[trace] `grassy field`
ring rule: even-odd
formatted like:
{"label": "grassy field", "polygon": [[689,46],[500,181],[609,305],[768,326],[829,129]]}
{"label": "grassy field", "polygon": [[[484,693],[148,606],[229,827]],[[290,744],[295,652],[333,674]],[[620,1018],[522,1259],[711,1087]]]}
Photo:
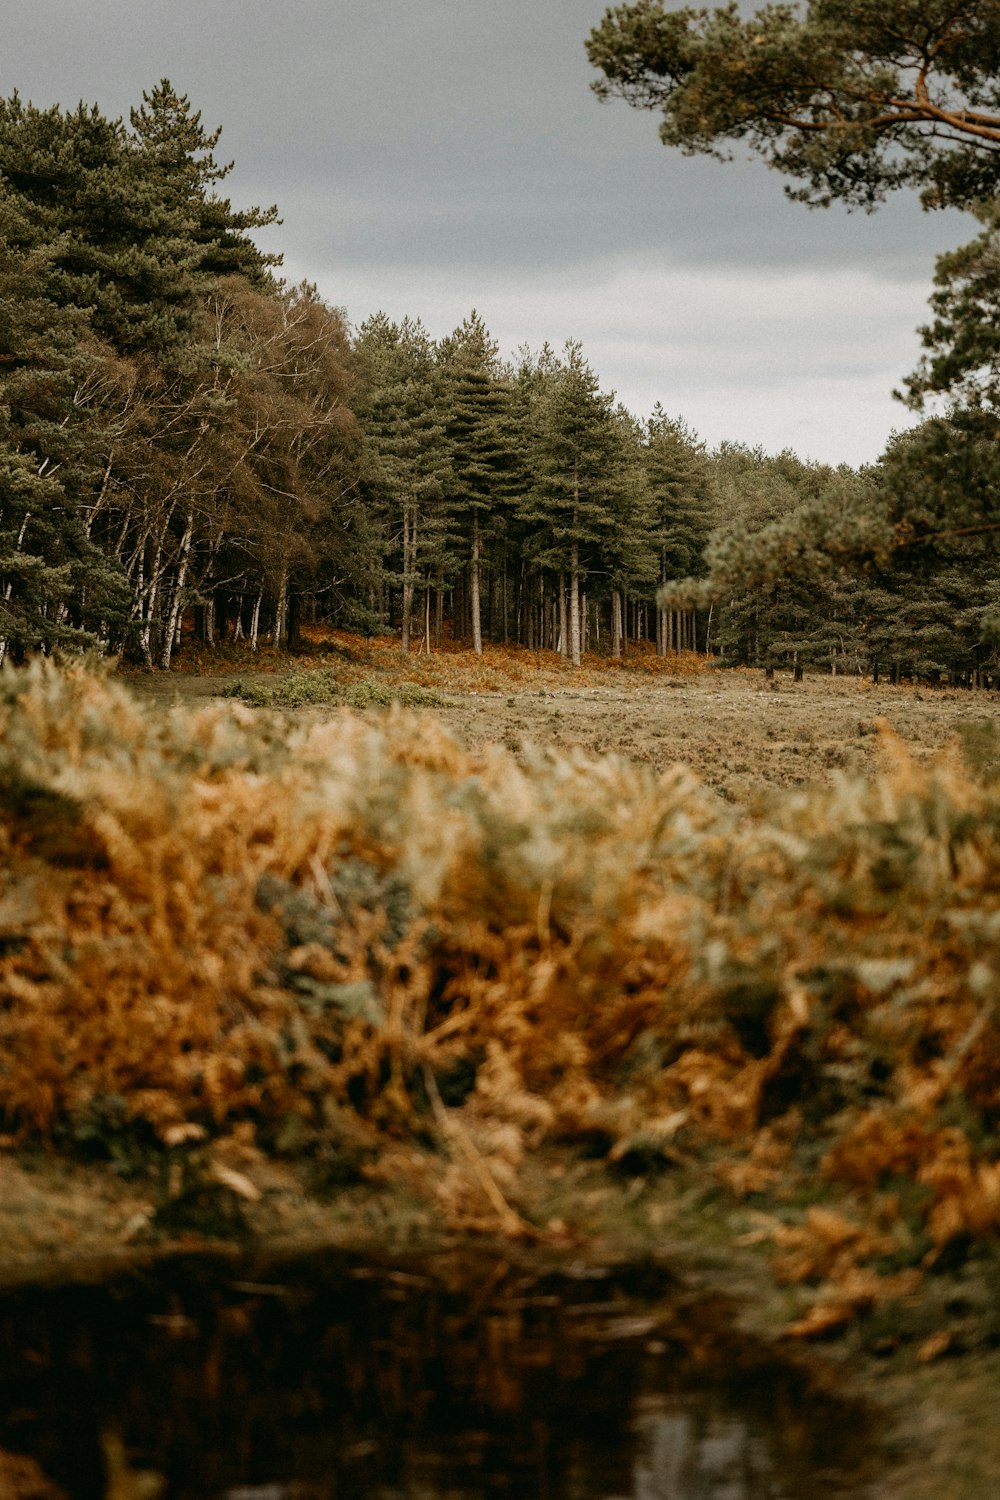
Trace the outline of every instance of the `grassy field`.
{"label": "grassy field", "polygon": [[1000,728],[1000,694],[959,689],[882,685],[851,677],[809,676],[797,684],[788,673],[768,682],[763,673],[746,669],[727,670],[695,654],[658,660],[648,646],[635,648],[623,664],[589,656],[577,671],[549,652],[486,646],[482,659],[458,649],[403,658],[393,641],[369,643],[338,634],[317,638],[310,652],[293,660],[267,652],[261,662],[231,657],[225,665],[212,655],[190,656],[171,674],[129,674],[127,684],[145,699],[194,702],[243,687],[271,692],[282,707],[282,685],[319,677],[318,702],[291,705],[300,714],[322,715],[338,705],[335,693],[368,684],[389,692],[417,688],[436,700],[428,707],[467,749],[479,750],[496,743],[519,755],[525,742],[567,751],[577,746],[589,754],[617,754],[660,771],[680,761],[728,800],[743,801],[768,788],[828,782],[839,769],[876,770],[879,758],[877,727],[883,723],[903,739],[919,763],[962,741],[979,757],[992,753],[991,733]]}

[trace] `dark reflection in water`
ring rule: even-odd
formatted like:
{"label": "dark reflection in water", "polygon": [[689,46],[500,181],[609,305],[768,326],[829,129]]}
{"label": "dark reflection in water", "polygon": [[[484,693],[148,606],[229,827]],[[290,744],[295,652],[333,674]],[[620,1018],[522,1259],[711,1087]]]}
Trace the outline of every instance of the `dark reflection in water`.
{"label": "dark reflection in water", "polygon": [[[810,1392],[803,1374],[754,1356],[720,1329],[720,1317],[673,1296],[662,1274],[645,1269],[540,1273],[502,1264],[440,1261],[411,1268],[361,1266],[340,1257],[263,1268],[190,1258],[113,1283],[7,1294],[0,1301],[0,1450],[24,1457],[64,1492],[81,1500],[148,1500],[158,1490],[168,1500],[489,1500],[790,1500],[848,1492],[864,1440],[864,1413]],[[10,1495],[43,1493],[11,1484]]]}

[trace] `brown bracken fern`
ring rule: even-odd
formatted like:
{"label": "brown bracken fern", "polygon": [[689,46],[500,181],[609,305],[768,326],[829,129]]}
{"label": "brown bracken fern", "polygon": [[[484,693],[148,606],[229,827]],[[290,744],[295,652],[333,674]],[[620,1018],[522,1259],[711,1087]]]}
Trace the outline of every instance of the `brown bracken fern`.
{"label": "brown bracken fern", "polygon": [[[463,750],[430,718],[400,710],[297,724],[235,704],[167,714],[145,711],[103,674],[40,663],[0,678],[0,1127],[12,1143],[40,1137],[70,1148],[115,1137],[146,1140],[149,1149],[251,1131],[261,1149],[315,1151],[350,1135],[452,1155],[440,1181],[456,1219],[522,1227],[517,1178],[525,1157],[545,1140],[573,1141],[637,1170],[709,1151],[718,1177],[735,1193],[755,1193],[809,1160],[809,1170],[868,1206],[868,1228],[830,1210],[777,1230],[780,1275],[839,1287],[802,1322],[806,1335],[903,1290],[950,1244],[1000,1228],[1000,789],[946,758],[923,770],[884,732],[881,772],[781,794],[751,811],[724,804],[681,767],[660,776],[617,757]],[[901,1272],[902,1222],[919,1243]]]}

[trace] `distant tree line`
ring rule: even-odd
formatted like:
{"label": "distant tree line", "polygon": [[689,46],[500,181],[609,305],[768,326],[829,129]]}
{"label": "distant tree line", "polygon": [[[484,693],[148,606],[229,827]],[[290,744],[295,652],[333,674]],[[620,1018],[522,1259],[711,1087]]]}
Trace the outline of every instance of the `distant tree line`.
{"label": "distant tree line", "polygon": [[[229,640],[296,648],[307,620],[398,636],[404,650],[435,650],[447,635],[481,651],[484,639],[559,651],[576,664],[587,649],[619,656],[638,640],[668,651],[710,651],[733,663],[947,676],[992,673],[996,655],[981,621],[999,608],[989,536],[956,536],[948,549],[892,551],[900,526],[885,496],[905,491],[911,527],[914,463],[926,475],[928,518],[948,484],[966,483],[939,419],[896,443],[881,466],[858,475],[725,444],[713,454],[661,407],[641,422],[604,392],[576,342],[505,361],[477,313],[440,341],[415,321],[374,316],[355,330],[307,284],[287,286],[252,232],[276,222],[276,208],[236,210],[219,188],[230,169],[214,159],[218,136],[164,79],[125,122],[106,120],[96,107],[37,109],[15,97],[0,102],[0,658],[93,646],[166,669],[186,627],[208,644]],[[818,566],[806,572],[785,567],[790,547],[815,551]],[[838,549],[835,529],[851,524],[851,546]]]}
{"label": "distant tree line", "polygon": [[710,459],[718,523],[706,542],[700,576],[674,582],[662,593],[678,604],[718,611],[711,641],[728,662],[801,673],[808,668],[898,681],[907,678],[939,683],[1000,686],[996,619],[1000,616],[1000,576],[996,514],[1000,466],[997,444],[941,418],[894,439],[879,464],[859,471],[806,464],[789,452],[774,456],[724,443]]}

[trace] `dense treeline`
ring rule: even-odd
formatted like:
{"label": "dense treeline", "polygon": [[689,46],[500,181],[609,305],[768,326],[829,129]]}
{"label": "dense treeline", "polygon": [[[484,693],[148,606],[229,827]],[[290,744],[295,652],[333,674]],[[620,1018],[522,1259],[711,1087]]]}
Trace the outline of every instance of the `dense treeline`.
{"label": "dense treeline", "polygon": [[[994,596],[988,540],[963,537],[930,565],[918,546],[903,569],[883,535],[859,563],[854,531],[849,559],[799,576],[780,565],[790,535],[807,539],[809,518],[878,516],[920,442],[930,453],[937,423],[898,443],[879,470],[857,475],[726,445],[712,454],[660,407],[642,423],[603,392],[578,343],[505,362],[477,314],[436,342],[418,322],[374,316],[355,330],[308,285],[287,286],[251,233],[276,221],[276,209],[236,210],[218,189],[229,169],[214,158],[218,138],[164,79],[124,123],[90,108],[39,110],[16,97],[0,102],[0,658],[96,644],[154,667],[168,667],[185,623],[209,643],[229,639],[296,647],[305,619],[400,636],[403,650],[436,649],[446,634],[482,649],[483,638],[560,651],[575,663],[586,649],[621,655],[631,640],[655,641],[657,651],[711,650],[731,662],[931,675],[990,672],[995,656],[980,627]],[[707,584],[664,594],[663,585],[708,574]]]}
{"label": "dense treeline", "polygon": [[775,457],[725,444],[712,458],[712,473],[719,515],[728,517],[707,539],[701,580],[685,579],[666,592],[670,598],[719,610],[712,641],[730,662],[799,671],[806,668],[890,678],[997,686],[997,636],[994,621],[1000,602],[997,569],[997,444],[964,427],[957,414],[954,420],[935,419],[893,440],[878,466],[858,472],[805,464],[788,452]]}

